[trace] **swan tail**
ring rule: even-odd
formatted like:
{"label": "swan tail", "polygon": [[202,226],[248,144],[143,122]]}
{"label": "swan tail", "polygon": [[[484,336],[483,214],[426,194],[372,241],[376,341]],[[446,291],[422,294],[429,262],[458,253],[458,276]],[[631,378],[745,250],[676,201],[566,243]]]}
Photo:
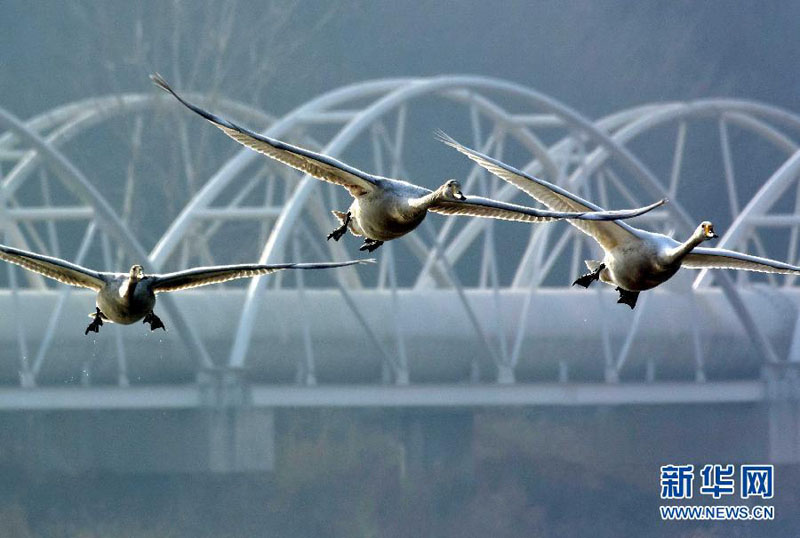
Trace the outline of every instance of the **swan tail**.
{"label": "swan tail", "polygon": [[344,224],[346,217],[346,212],[338,211],[333,209],[332,213],[338,220],[340,224]]}

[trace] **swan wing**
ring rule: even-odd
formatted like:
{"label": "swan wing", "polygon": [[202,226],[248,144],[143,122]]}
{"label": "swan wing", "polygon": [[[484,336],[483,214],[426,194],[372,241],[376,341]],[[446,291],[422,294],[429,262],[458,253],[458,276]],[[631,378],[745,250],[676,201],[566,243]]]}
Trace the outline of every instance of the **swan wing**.
{"label": "swan wing", "polygon": [[[580,212],[585,213],[603,211],[600,207],[577,196],[553,184],[523,172],[504,163],[461,144],[442,132],[438,132],[437,136],[441,141],[457,150],[493,174],[522,190],[552,210],[564,212]],[[597,241],[605,250],[609,250],[620,244],[628,242],[638,237],[636,229],[622,222],[607,222],[614,219],[606,219],[593,220],[570,220],[571,224]],[[666,202],[663,200],[640,210],[632,210],[632,215],[624,216],[628,210],[623,210],[621,218],[629,218],[645,212]]]}
{"label": "swan wing", "polygon": [[609,211],[557,211],[537,209],[487,198],[475,196],[468,196],[463,200],[446,200],[440,201],[429,207],[429,211],[442,214],[481,217],[523,222],[546,222],[563,219],[574,219],[600,221],[629,218],[640,215],[658,206],[664,202],[657,203],[647,207],[631,210]]}
{"label": "swan wing", "polygon": [[160,275],[151,275],[152,282],[151,287],[155,293],[170,292],[230,281],[237,279],[254,277],[269,274],[286,269],[326,269],[366,263],[374,263],[375,259],[364,259],[341,262],[317,263],[290,263],[265,265],[259,264],[249,264],[203,267],[196,268]]}
{"label": "swan wing", "polygon": [[104,274],[66,261],[58,258],[46,256],[0,244],[0,259],[57,281],[74,286],[86,288],[96,291],[100,290],[106,283]]}
{"label": "swan wing", "polygon": [[781,274],[800,274],[800,266],[796,266],[782,262],[723,249],[695,247],[683,260],[681,266],[686,268],[697,269],[731,269]]}
{"label": "swan wing", "polygon": [[185,100],[171,88],[159,74],[153,74],[150,78],[157,86],[173,95],[181,103],[213,124],[234,140],[255,151],[318,179],[345,187],[354,197],[373,190],[379,183],[380,179],[325,155],[319,154],[254,132],[213,114]]}

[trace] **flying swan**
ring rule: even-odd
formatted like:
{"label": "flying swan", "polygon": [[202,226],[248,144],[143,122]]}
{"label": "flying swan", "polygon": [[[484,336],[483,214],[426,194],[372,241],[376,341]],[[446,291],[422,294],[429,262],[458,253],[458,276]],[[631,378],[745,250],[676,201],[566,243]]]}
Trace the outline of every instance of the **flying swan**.
{"label": "flying swan", "polygon": [[98,332],[104,321],[128,325],[141,319],[150,325],[151,331],[160,328],[166,330],[163,323],[153,312],[158,294],[273,273],[285,269],[319,269],[334,268],[363,263],[374,263],[374,259],[357,260],[331,263],[291,263],[264,265],[248,264],[199,267],[166,274],[144,274],[142,266],[133,264],[129,273],[100,272],[80,266],[58,258],[46,256],[0,244],[0,259],[66,284],[90,289],[97,292],[96,311],[89,315],[93,320],[84,332]]}
{"label": "flying swan", "polygon": [[[800,274],[800,267],[773,260],[722,249],[698,247],[702,242],[718,237],[709,221],[702,222],[688,239],[681,243],[665,235],[641,230],[622,222],[603,222],[569,221],[572,225],[593,238],[605,252],[603,261],[585,260],[590,272],[578,278],[573,284],[587,287],[597,279],[615,287],[620,296],[617,302],[634,308],[640,292],[656,287],[669,279],[682,267],[693,269],[732,269],[781,274]],[[559,211],[597,211],[601,208],[561,188],[527,174],[495,159],[462,145],[444,133],[438,132],[440,140],[465,155],[488,171],[522,190],[549,208]]]}
{"label": "flying swan", "polygon": [[234,140],[264,155],[314,177],[346,188],[354,199],[347,212],[332,211],[341,224],[326,237],[337,241],[349,230],[354,236],[363,236],[365,240],[359,250],[372,252],[385,242],[402,236],[415,229],[424,219],[428,211],[441,214],[480,217],[523,222],[543,222],[567,218],[594,221],[624,219],[640,215],[663,204],[664,200],[643,208],[617,211],[595,211],[583,209],[576,211],[549,211],[526,207],[481,197],[463,195],[459,182],[450,179],[435,191],[404,181],[371,175],[332,158],[252,132],[188,102],[175,92],[160,75],[154,74],[149,77],[157,86],[173,95],[181,103],[213,124]]}

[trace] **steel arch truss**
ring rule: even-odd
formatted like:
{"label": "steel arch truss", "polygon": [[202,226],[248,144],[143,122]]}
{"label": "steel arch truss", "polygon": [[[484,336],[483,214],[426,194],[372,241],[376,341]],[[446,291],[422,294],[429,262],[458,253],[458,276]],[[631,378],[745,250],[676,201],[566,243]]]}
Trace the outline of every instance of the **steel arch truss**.
{"label": "steel arch truss", "polygon": [[[739,192],[735,162],[743,144],[770,146],[779,157],[794,152],[798,118],[790,113],[753,102],[725,100],[656,104],[627,110],[594,122],[551,98],[515,84],[487,78],[454,76],[425,79],[379,80],[339,89],[305,104],[271,126],[264,134],[290,139],[346,159],[375,173],[403,177],[432,186],[445,179],[418,165],[419,137],[429,146],[432,128],[442,128],[483,151],[511,162],[610,207],[641,205],[666,195],[672,204],[641,219],[657,229],[686,235],[705,215],[696,192],[712,192],[718,228],[731,226],[723,244],[744,249],[752,245],[732,244],[728,238],[738,232],[743,200],[757,193]],[[511,255],[516,268],[509,274],[498,269],[498,261],[510,258],[507,241],[498,249],[497,224],[483,220],[448,219],[439,225],[426,222],[423,230],[384,247],[376,280],[364,280],[356,270],[340,272],[336,281],[342,295],[361,289],[387,290],[396,302],[398,294],[443,288],[454,290],[463,310],[463,322],[471,324],[497,368],[499,380],[510,381],[520,357],[531,303],[538,288],[569,285],[592,248],[586,239],[565,226],[532,226],[519,255]],[[278,260],[298,244],[329,230],[333,223],[323,208],[344,208],[348,204],[340,192],[307,177],[285,192],[282,205],[269,208],[271,226],[260,261]],[[167,259],[223,191],[247,185],[236,176],[261,157],[245,149],[216,173],[187,207],[153,252],[155,260]],[[397,381],[406,382],[408,374],[402,315],[395,313],[395,342],[380,342],[365,315],[348,299],[355,320],[372,341]],[[265,281],[255,280],[250,285],[228,364],[236,368],[246,364]],[[613,334],[603,334],[607,379],[618,380],[628,359],[643,317],[649,311],[645,300],[613,353]],[[773,361],[779,354],[762,334],[727,275],[717,279],[758,352]],[[465,191],[531,204],[523,194],[472,167],[463,175]],[[722,169],[705,177],[689,167],[688,149],[707,148],[709,124],[716,131],[715,148]],[[522,318],[508,326],[481,318],[500,319],[499,290],[520,290],[527,294]],[[467,295],[475,289],[493,291],[494,315],[478,316]],[[701,335],[695,331],[696,379],[704,379]],[[419,116],[441,107],[448,112],[434,123]],[[759,184],[770,174],[761,170],[745,184]],[[326,244],[334,257],[344,257],[341,244]],[[674,290],[690,288],[686,277],[669,286]],[[647,365],[647,377],[655,376],[654,365]],[[570,253],[568,267],[558,260]],[[695,128],[701,130],[701,145],[695,135]],[[304,363],[314,364],[311,352]],[[756,243],[757,252],[763,253],[763,244]],[[720,215],[718,204],[727,210]]]}
{"label": "steel arch truss", "polygon": [[[546,95],[509,82],[482,77],[450,76],[369,81],[341,88],[314,99],[274,122],[234,103],[213,103],[222,111],[267,134],[338,156],[373,173],[409,179],[432,188],[453,175],[462,180],[465,191],[530,205],[531,199],[433,140],[432,131],[439,127],[469,145],[611,208],[634,207],[668,196],[669,205],[641,218],[638,224],[683,237],[707,217],[726,233],[718,245],[797,262],[800,157],[797,146],[800,118],[788,112],[749,101],[717,100],[645,105],[593,121]],[[382,365],[384,382],[409,383],[414,316],[402,306],[431,293],[447,293],[458,306],[458,323],[470,327],[494,370],[489,376],[501,382],[513,382],[521,360],[534,353],[526,337],[535,321],[539,295],[565,289],[582,269],[582,261],[598,255],[592,242],[565,224],[512,225],[485,220],[430,217],[418,231],[380,248],[378,269],[347,269],[322,276],[284,275],[252,281],[243,292],[244,302],[226,362],[230,368],[260,367],[264,353],[253,346],[258,322],[272,322],[263,288],[290,290],[307,307],[310,288],[335,288],[342,297],[343,315]],[[336,258],[353,257],[355,243],[320,240],[335,224],[328,211],[349,206],[345,193],[242,149],[218,168],[186,204],[147,257],[150,268],[183,267],[195,262]],[[770,280],[783,286],[766,290],[796,319],[792,305],[778,296],[797,281],[790,279],[698,274],[678,276],[666,288],[643,296],[635,312],[620,311],[612,294],[598,286],[592,298],[600,324],[598,348],[607,382],[641,375],[650,380],[657,378],[657,364],[644,358],[644,369],[632,366],[643,326],[658,321],[650,296],[679,295],[689,301],[699,317],[709,313],[706,299],[722,292],[758,355],[769,362],[800,354],[797,329],[791,346],[776,346],[766,335],[740,295],[747,284]],[[19,144],[19,132],[0,137],[0,155],[15,166],[3,179],[4,228],[14,243],[59,254],[47,230],[68,219],[89,221],[91,234],[110,235],[115,242],[138,257],[142,251],[124,222],[118,231],[98,212],[102,199],[60,207],[42,198],[41,209],[13,201],[14,187],[32,175],[34,154]],[[125,96],[65,106],[16,128],[40,136],[52,152],[69,134],[103,121],[97,110],[144,110],[159,101],[151,96]],[[303,319],[304,356],[297,358],[297,381],[308,384],[316,383],[315,328]],[[687,318],[695,380],[706,378],[705,334]],[[187,141],[215,130],[196,124],[174,128],[186,175],[192,174]],[[204,367],[213,364],[202,337],[180,330]],[[391,308],[380,312],[371,307],[370,297],[387,297]],[[206,135],[219,147],[237,148],[235,143],[217,134]],[[472,364],[473,380],[485,376],[486,366],[476,357]],[[518,318],[504,315],[509,297],[520,305]],[[38,238],[28,229],[35,216],[46,223]],[[570,364],[559,363],[558,379],[570,379]],[[608,322],[611,312],[629,321],[619,324]],[[246,248],[231,238],[252,237]],[[81,242],[70,253],[86,251]]]}
{"label": "steel arch truss", "polygon": [[[149,260],[147,252],[131,228],[127,210],[118,211],[71,160],[63,148],[92,129],[123,117],[130,118],[135,129],[123,135],[131,138],[116,142],[120,152],[136,153],[143,139],[142,124],[144,115],[160,111],[170,101],[162,96],[127,94],[83,101],[60,107],[25,122],[0,108],[0,166],[0,232],[5,243],[109,270],[119,270],[120,263],[142,263],[149,270],[158,270],[160,266]],[[45,367],[54,363],[51,357],[59,352],[52,343],[57,326],[65,321],[62,315],[72,290],[68,287],[58,286],[35,274],[4,264],[0,272],[0,281],[10,291],[17,314],[11,317],[16,335],[19,379],[23,386],[33,386],[46,374]],[[162,303],[179,337],[199,367],[211,367],[212,363],[204,344],[171,298]],[[57,293],[54,310],[45,316],[34,313],[26,317],[21,305],[26,289]],[[114,333],[111,354],[116,356],[116,382],[124,387],[130,382],[122,332],[110,328]],[[241,119],[270,121],[269,116],[235,103],[223,101],[218,104]],[[78,367],[78,373],[60,371],[60,375],[88,383],[96,357],[89,357]],[[128,164],[127,174],[131,179],[136,173],[133,156]],[[177,121],[176,130],[185,131],[185,126]],[[34,324],[36,337],[26,326]]]}

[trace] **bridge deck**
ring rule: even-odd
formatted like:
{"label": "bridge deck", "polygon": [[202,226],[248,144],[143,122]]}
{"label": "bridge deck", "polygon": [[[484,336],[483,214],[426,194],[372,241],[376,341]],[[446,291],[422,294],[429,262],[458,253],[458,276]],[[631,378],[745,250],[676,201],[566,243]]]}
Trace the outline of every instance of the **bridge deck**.
{"label": "bridge deck", "polygon": [[[762,401],[766,395],[766,384],[761,381],[728,381],[703,383],[683,382],[603,384],[593,383],[543,383],[500,385],[487,384],[388,386],[371,385],[353,386],[278,386],[256,385],[248,388],[250,396],[249,407],[474,407],[499,406],[571,406],[659,404],[741,403]],[[18,410],[147,409],[170,409],[193,408],[203,405],[208,399],[200,386],[194,384],[172,386],[98,387],[43,387],[32,389],[0,388],[0,411]]]}

